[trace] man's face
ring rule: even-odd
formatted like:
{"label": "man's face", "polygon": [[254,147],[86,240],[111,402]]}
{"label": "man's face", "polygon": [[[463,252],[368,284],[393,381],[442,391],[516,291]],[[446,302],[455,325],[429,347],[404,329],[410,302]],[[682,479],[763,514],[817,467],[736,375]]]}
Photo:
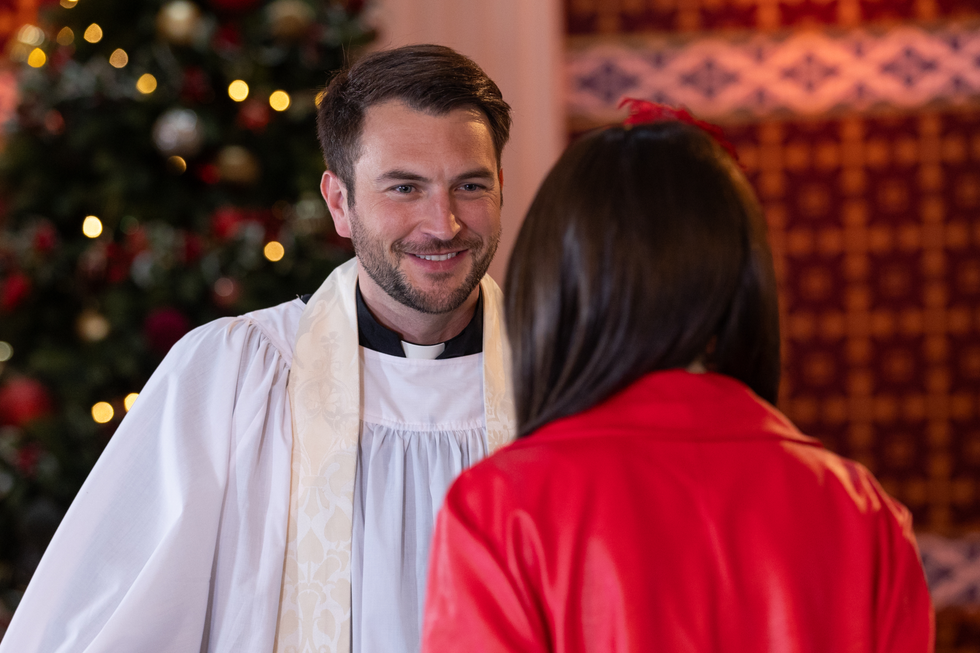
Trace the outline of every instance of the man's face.
{"label": "man's face", "polygon": [[396,100],[368,107],[360,140],[360,157],[354,165],[355,198],[347,197],[345,188],[339,187],[347,206],[335,206],[327,197],[338,233],[351,238],[362,269],[383,294],[370,292],[362,278],[362,292],[390,299],[423,313],[447,313],[459,308],[472,293],[485,273],[496,250],[500,235],[501,178],[488,125],[482,113],[474,108],[459,108],[441,116],[419,112]]}

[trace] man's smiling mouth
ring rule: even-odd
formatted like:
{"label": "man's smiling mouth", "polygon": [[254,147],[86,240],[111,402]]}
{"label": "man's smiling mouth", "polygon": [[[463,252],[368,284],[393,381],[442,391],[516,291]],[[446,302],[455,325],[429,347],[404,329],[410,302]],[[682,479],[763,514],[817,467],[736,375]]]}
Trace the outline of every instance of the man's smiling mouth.
{"label": "man's smiling mouth", "polygon": [[440,255],[428,255],[412,254],[415,256],[422,259],[429,261],[443,261],[447,260],[456,256],[460,252],[453,252],[449,253]]}

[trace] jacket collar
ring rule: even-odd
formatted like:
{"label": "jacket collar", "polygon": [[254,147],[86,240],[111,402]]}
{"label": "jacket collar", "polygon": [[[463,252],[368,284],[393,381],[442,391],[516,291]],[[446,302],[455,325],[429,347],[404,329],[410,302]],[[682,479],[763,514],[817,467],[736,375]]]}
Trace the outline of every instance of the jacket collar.
{"label": "jacket collar", "polygon": [[736,379],[716,373],[695,373],[676,369],[650,373],[598,405],[583,412],[551,423],[540,429],[530,437],[566,434],[570,431],[581,434],[610,434],[617,431],[635,433],[639,427],[648,437],[666,440],[711,441],[775,439],[789,440],[821,447],[818,440],[801,434],[785,415]]}

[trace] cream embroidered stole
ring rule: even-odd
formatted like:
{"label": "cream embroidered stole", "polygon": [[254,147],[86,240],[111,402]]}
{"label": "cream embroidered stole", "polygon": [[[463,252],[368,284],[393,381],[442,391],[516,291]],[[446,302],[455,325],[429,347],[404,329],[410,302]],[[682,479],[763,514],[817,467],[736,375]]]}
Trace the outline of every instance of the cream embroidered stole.
{"label": "cream embroidered stole", "polygon": [[[351,589],[350,572],[354,486],[361,406],[361,387],[355,295],[357,267],[355,258],[336,269],[310,299],[300,320],[288,384],[293,430],[289,523],[275,650],[279,653],[347,653],[351,647]],[[491,453],[515,437],[514,407],[509,383],[510,355],[504,332],[501,291],[493,280],[485,276],[481,282],[484,306],[484,387],[488,445]]]}

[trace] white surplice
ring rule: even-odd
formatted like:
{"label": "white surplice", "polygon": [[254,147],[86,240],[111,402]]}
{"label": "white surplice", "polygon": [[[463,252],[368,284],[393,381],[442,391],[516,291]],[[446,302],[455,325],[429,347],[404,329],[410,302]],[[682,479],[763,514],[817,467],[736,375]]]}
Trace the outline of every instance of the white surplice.
{"label": "white surplice", "polygon": [[445,360],[422,360],[401,358],[361,349],[364,403],[355,483],[351,573],[352,587],[352,653],[393,653],[419,651],[430,545],[436,514],[452,481],[465,469],[487,456],[488,446],[483,407],[482,353]]}
{"label": "white surplice", "polygon": [[[146,385],[83,486],[45,554],[0,646],[0,653],[104,653],[124,651],[269,653],[275,647],[287,548],[287,526],[297,519],[290,512],[290,489],[295,427],[287,388],[297,336],[307,306],[298,299],[269,309],[216,321],[192,331],[175,346]],[[362,485],[354,494],[354,540],[348,545],[354,559],[351,571],[360,601],[351,607],[364,633],[376,623],[389,639],[369,640],[355,636],[363,653],[385,650],[403,634],[418,632],[410,614],[420,614],[431,523],[440,500],[454,476],[498,445],[486,437],[487,416],[479,410],[479,401],[448,403],[442,413],[420,421],[424,392],[416,367],[449,363],[447,378],[474,386],[481,378],[472,356],[444,361],[406,361],[360,349],[359,382],[350,394],[365,396],[359,414],[357,456],[363,466]],[[499,289],[485,278],[485,346],[500,354]],[[353,303],[353,261],[328,278]],[[371,391],[384,376],[397,379],[392,394]],[[383,595],[392,607],[379,619],[374,597]],[[403,501],[410,496],[419,508],[402,511]],[[390,493],[400,496],[397,506],[388,502]],[[421,588],[406,580],[421,575]],[[379,356],[389,364],[373,365]]]}

